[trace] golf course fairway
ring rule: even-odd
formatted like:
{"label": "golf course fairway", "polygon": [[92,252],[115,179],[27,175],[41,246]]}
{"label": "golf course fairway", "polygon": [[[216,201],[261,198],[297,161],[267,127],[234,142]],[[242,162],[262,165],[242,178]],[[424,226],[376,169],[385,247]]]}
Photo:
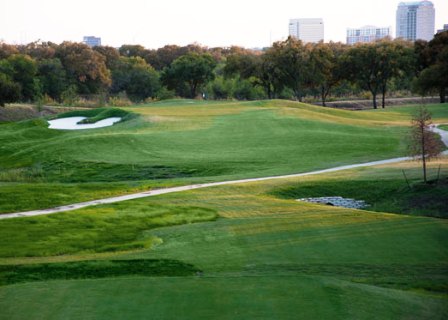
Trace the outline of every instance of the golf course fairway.
{"label": "golf course fairway", "polygon": [[[448,205],[448,158],[444,156],[429,163],[428,172],[431,184],[421,184],[421,164],[415,160],[307,176],[224,185],[94,206],[57,214],[0,220],[0,319],[392,319],[446,319],[448,315]],[[77,131],[51,130],[44,119],[0,124],[0,213],[32,210],[166,187],[306,172],[351,164],[406,156],[406,139],[414,106],[355,112],[318,107],[287,101],[215,102],[174,100],[109,111],[105,116],[119,115],[125,120],[110,127]],[[296,198],[340,196],[366,201],[369,205],[365,211],[300,202]],[[447,104],[429,106],[435,123],[448,123]]]}

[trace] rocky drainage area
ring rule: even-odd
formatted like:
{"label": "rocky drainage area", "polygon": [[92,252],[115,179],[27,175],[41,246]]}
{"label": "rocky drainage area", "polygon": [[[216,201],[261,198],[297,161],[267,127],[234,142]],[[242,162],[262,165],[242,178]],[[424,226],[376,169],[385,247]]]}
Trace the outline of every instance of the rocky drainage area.
{"label": "rocky drainage area", "polygon": [[364,200],[357,200],[349,198],[344,198],[339,196],[336,196],[332,197],[323,197],[309,198],[305,198],[297,199],[297,201],[302,201],[312,203],[328,205],[353,209],[361,209],[365,208],[369,206]]}

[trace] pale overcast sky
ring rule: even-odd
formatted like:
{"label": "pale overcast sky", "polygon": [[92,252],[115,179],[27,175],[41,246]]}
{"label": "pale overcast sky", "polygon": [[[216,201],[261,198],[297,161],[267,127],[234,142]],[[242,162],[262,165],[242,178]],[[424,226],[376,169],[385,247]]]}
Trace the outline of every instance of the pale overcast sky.
{"label": "pale overcast sky", "polygon": [[[269,46],[272,41],[281,40],[287,38],[289,18],[323,18],[325,27],[325,41],[345,41],[346,27],[360,27],[364,25],[391,26],[395,36],[395,13],[399,1],[395,0],[230,0],[223,1],[205,0],[57,0],[0,0],[0,39],[8,43],[26,43],[38,40],[60,43],[65,40],[80,42],[85,34],[102,37],[102,44],[117,47],[123,44],[140,44],[148,48],[158,48],[168,44],[186,45],[195,42],[209,47],[237,45],[251,48]],[[436,9],[436,29],[441,29],[443,24],[448,24],[448,0],[432,0]]]}

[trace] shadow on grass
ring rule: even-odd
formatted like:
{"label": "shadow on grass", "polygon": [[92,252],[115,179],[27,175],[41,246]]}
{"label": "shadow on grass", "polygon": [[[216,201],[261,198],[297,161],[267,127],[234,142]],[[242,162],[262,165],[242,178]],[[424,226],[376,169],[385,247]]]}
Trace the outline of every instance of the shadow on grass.
{"label": "shadow on grass", "polygon": [[295,199],[313,197],[319,197],[340,196],[348,198],[353,198],[357,200],[364,200],[369,205],[368,210],[373,211],[415,215],[442,218],[448,218],[448,178],[445,177],[427,184],[419,182],[414,182],[408,187],[404,181],[399,179],[361,180],[343,180],[313,181],[303,182],[293,185],[275,190],[271,194],[277,197],[287,199]]}
{"label": "shadow on grass", "polygon": [[24,282],[69,279],[90,279],[111,277],[130,276],[189,276],[201,271],[194,266],[180,261],[167,259],[150,259],[148,260],[97,260],[78,262],[19,265],[6,265],[0,266],[0,285],[7,285]]}

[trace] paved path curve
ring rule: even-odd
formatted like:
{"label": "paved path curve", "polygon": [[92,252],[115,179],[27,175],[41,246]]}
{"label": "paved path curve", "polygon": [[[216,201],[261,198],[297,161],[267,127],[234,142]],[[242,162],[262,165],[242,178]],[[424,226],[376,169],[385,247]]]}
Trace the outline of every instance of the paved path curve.
{"label": "paved path curve", "polygon": [[[112,203],[164,194],[190,190],[210,187],[223,185],[243,183],[269,180],[274,179],[280,179],[291,178],[328,173],[355,168],[373,166],[377,165],[395,163],[412,159],[410,156],[390,159],[336,167],[327,169],[303,173],[277,176],[273,176],[258,178],[253,178],[220,182],[215,182],[160,189],[120,196],[96,200],[78,203],[62,206],[47,209],[13,213],[5,214],[0,214],[0,219],[4,219],[22,217],[26,217],[56,213],[74,210],[90,206]],[[448,146],[448,132],[435,127],[432,130],[440,135],[444,143]],[[448,154],[447,150],[442,154]]]}

